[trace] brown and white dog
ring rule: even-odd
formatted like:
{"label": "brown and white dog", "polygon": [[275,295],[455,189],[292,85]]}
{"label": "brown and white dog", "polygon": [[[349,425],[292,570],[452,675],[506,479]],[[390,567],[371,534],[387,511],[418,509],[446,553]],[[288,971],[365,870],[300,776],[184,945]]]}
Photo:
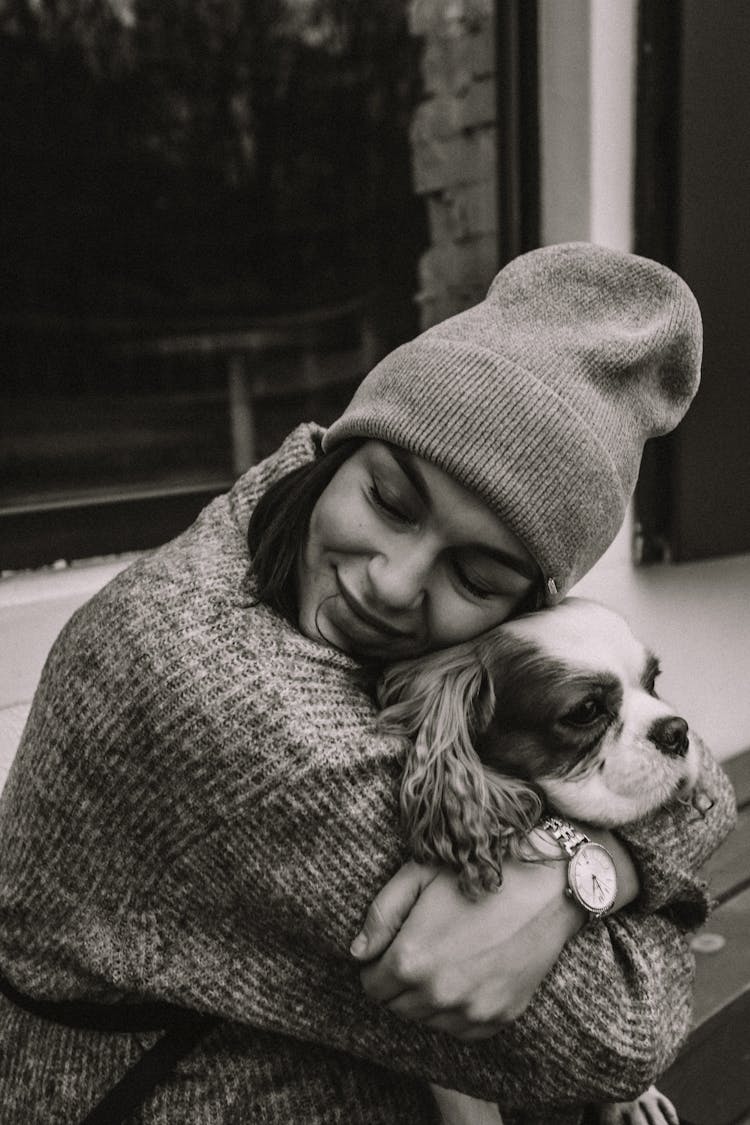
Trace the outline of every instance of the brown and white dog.
{"label": "brown and white dog", "polygon": [[[502,883],[502,856],[506,851],[531,857],[521,844],[547,804],[569,818],[611,828],[637,820],[674,799],[692,800],[699,770],[699,752],[689,737],[688,723],[655,693],[659,662],[614,611],[588,600],[569,598],[556,607],[516,618],[465,644],[389,668],[380,680],[381,728],[410,736],[414,746],[407,755],[401,790],[402,816],[415,859],[447,863],[460,873],[461,886],[471,898]],[[620,1125],[637,1118],[667,1125],[678,1120],[673,1106],[653,1085],[633,1102],[597,1106],[600,1125]],[[432,1086],[444,1125],[503,1125],[497,1106],[458,1093]]]}
{"label": "brown and white dog", "polygon": [[689,800],[697,780],[700,755],[690,739],[686,721],[655,693],[658,662],[615,611],[585,599],[569,598],[557,606],[516,618],[465,644],[393,666],[382,676],[379,691],[382,727],[409,735],[415,746],[407,756],[401,791],[402,814],[415,859],[447,863],[461,873],[462,887],[470,894],[498,887],[502,880],[502,853],[516,851],[546,804],[567,817],[610,828],[637,820],[675,798]]}

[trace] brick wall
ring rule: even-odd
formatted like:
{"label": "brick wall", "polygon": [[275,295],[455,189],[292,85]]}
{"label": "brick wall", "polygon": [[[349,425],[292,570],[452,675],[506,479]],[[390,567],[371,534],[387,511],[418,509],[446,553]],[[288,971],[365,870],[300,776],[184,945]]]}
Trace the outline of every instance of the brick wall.
{"label": "brick wall", "polygon": [[482,299],[498,266],[498,215],[494,0],[412,0],[409,13],[411,33],[423,41],[422,68],[425,96],[414,116],[411,133],[415,191],[426,199],[431,245],[420,260],[420,288],[417,298],[421,308],[421,319],[424,329]]}

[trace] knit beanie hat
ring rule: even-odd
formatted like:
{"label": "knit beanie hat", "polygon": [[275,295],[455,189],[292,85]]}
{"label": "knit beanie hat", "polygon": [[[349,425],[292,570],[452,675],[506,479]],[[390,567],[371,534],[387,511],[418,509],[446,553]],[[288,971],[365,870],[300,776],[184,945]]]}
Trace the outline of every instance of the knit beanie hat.
{"label": "knit beanie hat", "polygon": [[390,353],[365,377],[343,415],[328,429],[322,445],[326,451],[355,436],[398,445],[433,463],[482,498],[534,557],[543,575],[546,601],[553,605],[590,569],[616,536],[636,483],[644,442],[677,426],[699,385],[703,330],[698,306],[688,286],[668,268],[648,259],[583,242],[544,247],[516,258],[496,276],[483,302],[437,325]]}

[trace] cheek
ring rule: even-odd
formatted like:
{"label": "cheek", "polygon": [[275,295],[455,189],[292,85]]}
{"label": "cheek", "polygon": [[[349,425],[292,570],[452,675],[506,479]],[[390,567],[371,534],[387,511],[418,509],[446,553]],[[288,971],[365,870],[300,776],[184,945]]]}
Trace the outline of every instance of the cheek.
{"label": "cheek", "polygon": [[368,515],[364,499],[346,480],[339,482],[336,477],[324,492],[315,506],[310,521],[305,556],[309,565],[329,552],[354,550],[368,539]]}
{"label": "cheek", "polygon": [[320,603],[330,594],[333,587],[334,579],[329,556],[333,553],[345,549],[343,539],[345,527],[337,514],[341,511],[340,495],[342,491],[335,478],[320,497],[312,512],[302,555],[302,564],[298,571],[298,596],[302,631],[309,635],[315,620],[315,614]]}
{"label": "cheek", "polygon": [[507,620],[511,614],[515,604],[513,599],[494,599],[486,605],[473,603],[459,594],[447,579],[430,592],[430,623],[431,647],[444,648],[473,639]]}

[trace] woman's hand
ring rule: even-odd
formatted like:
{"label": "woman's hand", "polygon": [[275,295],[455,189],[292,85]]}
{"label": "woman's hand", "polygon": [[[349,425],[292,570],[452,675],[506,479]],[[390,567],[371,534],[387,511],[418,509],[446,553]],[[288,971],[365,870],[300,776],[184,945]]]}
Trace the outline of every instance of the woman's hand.
{"label": "woman's hand", "polygon": [[[535,840],[551,861],[525,862],[505,858],[502,890],[471,903],[459,890],[456,877],[449,870],[407,862],[372,902],[361,933],[352,945],[352,955],[367,963],[360,976],[368,997],[384,1004],[395,1013],[466,1040],[487,1038],[521,1014],[566,943],[586,920],[586,915],[565,893],[568,877],[558,844],[541,830]],[[635,896],[639,885],[627,853],[607,832],[592,833],[612,850],[618,871],[618,908]]]}
{"label": "woman's hand", "polygon": [[597,1114],[599,1125],[679,1125],[679,1117],[671,1101],[652,1085],[637,1098],[630,1102],[624,1103],[604,1104],[597,1107]]}
{"label": "woman's hand", "polygon": [[368,962],[360,974],[367,995],[403,1017],[467,1040],[489,1037],[522,1012],[567,941],[585,921],[585,915],[565,894],[565,863],[524,863],[506,860],[502,890],[471,903],[459,890],[456,877],[451,872],[408,862],[381,891],[369,909],[363,930],[367,944],[353,944],[352,954]]}

